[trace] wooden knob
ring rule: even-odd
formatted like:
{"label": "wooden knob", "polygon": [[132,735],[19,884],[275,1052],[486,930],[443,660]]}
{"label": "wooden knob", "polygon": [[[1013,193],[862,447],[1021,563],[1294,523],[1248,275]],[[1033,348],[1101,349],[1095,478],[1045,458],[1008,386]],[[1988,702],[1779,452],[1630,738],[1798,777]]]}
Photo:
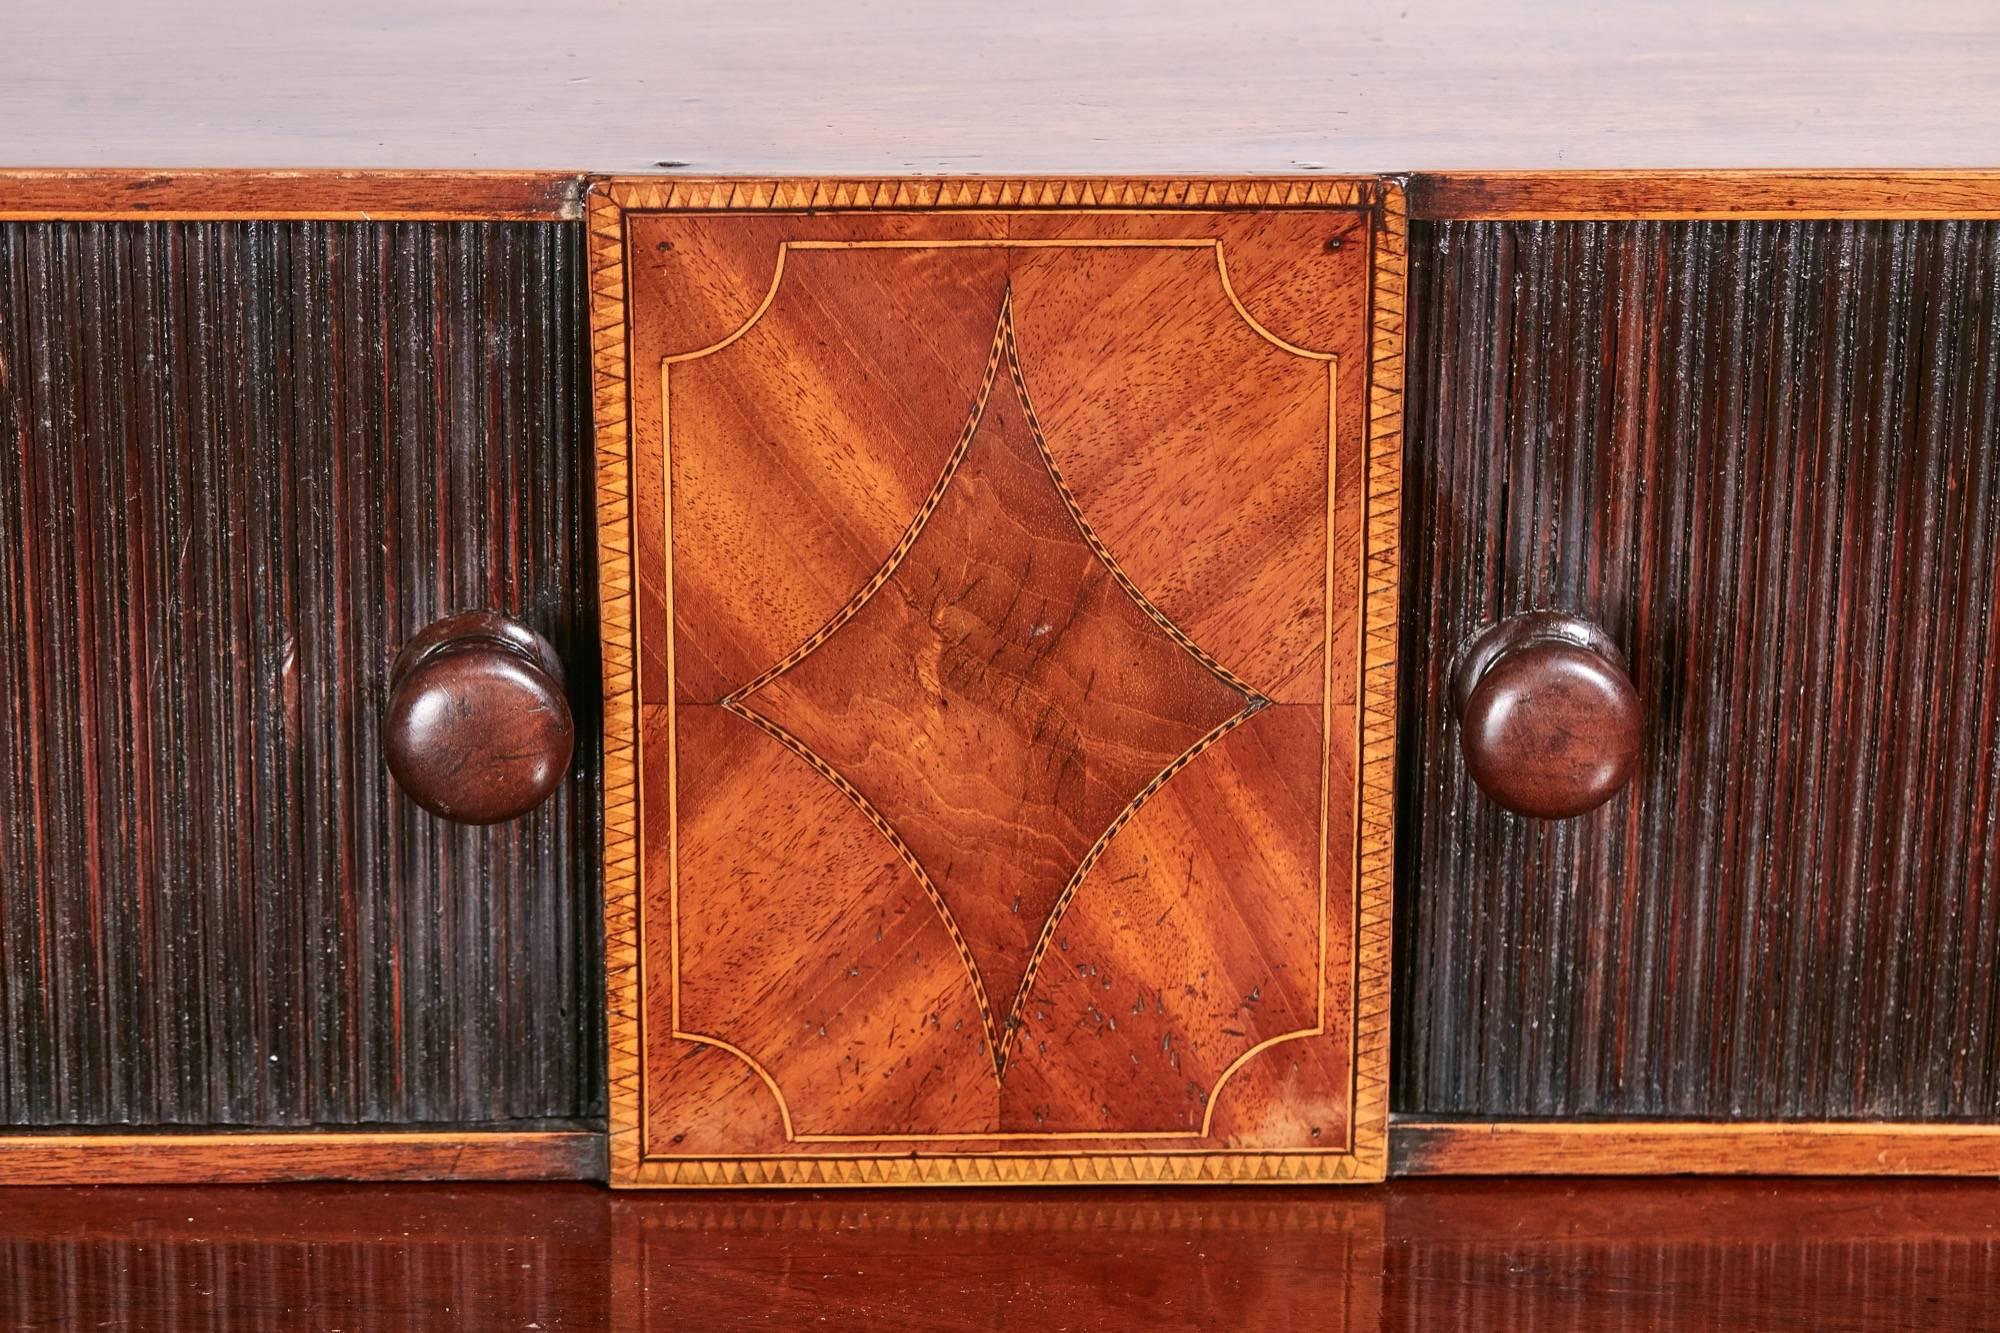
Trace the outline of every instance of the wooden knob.
{"label": "wooden knob", "polygon": [[1454,672],[1453,691],[1464,758],[1475,783],[1496,803],[1515,813],[1540,818],[1565,818],[1587,812],[1604,803],[1628,782],[1638,760],[1642,731],[1640,703],[1619,652],[1604,631],[1588,621],[1554,612],[1514,616],[1484,630],[1465,650]]}
{"label": "wooden knob", "polygon": [[445,818],[471,824],[489,824],[516,818],[545,801],[561,782],[574,750],[574,723],[564,692],[563,670],[550,643],[523,625],[498,612],[476,611],[448,617],[427,627],[403,647],[392,670],[384,736],[388,765],[398,784],[421,806]]}

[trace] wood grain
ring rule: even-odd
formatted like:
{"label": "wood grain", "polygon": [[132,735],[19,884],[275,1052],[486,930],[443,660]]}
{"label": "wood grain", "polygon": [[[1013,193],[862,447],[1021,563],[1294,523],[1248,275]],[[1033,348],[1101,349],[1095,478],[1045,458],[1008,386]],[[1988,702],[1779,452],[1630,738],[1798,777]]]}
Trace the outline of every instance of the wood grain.
{"label": "wood grain", "polygon": [[1712,170],[1704,171],[1644,171],[1622,170],[1518,172],[1464,171],[1420,173],[1408,181],[1412,216],[1430,220],[1683,220],[1706,219],[1775,220],[1804,218],[1903,219],[1991,218],[2000,215],[2000,171],[1918,171],[1887,169],[1868,171]]}
{"label": "wood grain", "polygon": [[[8,1125],[265,1126],[486,1123],[602,1114],[596,933],[595,651],[581,326],[581,235],[560,225],[52,224],[0,225],[0,733],[0,1121]],[[379,730],[396,649],[434,618],[479,605],[504,609],[549,637],[569,665],[581,737],[574,771],[552,802],[521,822],[477,832],[440,823],[394,790]]]}
{"label": "wood grain", "polygon": [[124,1186],[196,1183],[207,1185],[326,1180],[411,1181],[590,1180],[604,1175],[604,1138],[596,1129],[580,1125],[563,1129],[510,1129],[489,1131],[326,1131],[276,1133],[0,1135],[0,1177],[9,1187],[108,1183]]}
{"label": "wood grain", "polygon": [[1405,1175],[1642,1175],[2000,1176],[2000,1124],[1917,1125],[1876,1122],[1815,1123],[1739,1121],[1691,1122],[1426,1121],[1399,1117],[1391,1126],[1391,1170]]}
{"label": "wood grain", "polygon": [[575,729],[560,658],[548,641],[514,619],[492,611],[471,611],[436,620],[402,645],[391,671],[382,726],[384,758],[399,787],[416,802],[441,817],[473,825],[517,820],[549,798],[561,784],[575,749]]}
{"label": "wood grain", "polygon": [[390,222],[427,221],[579,220],[584,181],[576,173],[382,170],[17,170],[0,170],[0,221],[126,221],[155,219],[181,221],[309,220]]}
{"label": "wood grain", "polygon": [[[1085,182],[1091,198],[1140,208],[1000,212],[983,198],[1034,198],[1057,183],[987,182],[940,213],[894,213],[873,182],[618,182],[594,234],[607,272],[614,226],[626,277],[615,295],[631,349],[600,338],[603,408],[634,414],[628,467],[638,651],[608,707],[632,710],[637,862],[607,907],[614,950],[636,938],[631,976],[614,954],[614,1180],[719,1184],[1289,1178],[1381,1168],[1379,1129],[1361,1143],[1354,1116],[1355,751],[1364,613],[1363,486],[1329,492],[1328,462],[1361,471],[1372,253],[1367,214],[1352,207],[1251,214],[1182,211],[1148,182]],[[1246,438],[1258,441],[1257,471],[1201,463]],[[863,212],[787,213],[834,190]],[[1314,181],[1299,190],[1364,198],[1370,190]],[[1336,787],[1347,836],[1325,833]],[[679,215],[720,202],[750,211]]]}
{"label": "wood grain", "polygon": [[1200,0],[1090,6],[1040,0],[890,21],[865,0],[766,0],[756,5],[588,6],[531,0],[501,8],[459,0],[417,6],[366,0],[303,11],[238,0],[206,5],[200,24],[171,7],[116,1],[39,7],[16,16],[0,69],[0,162],[26,166],[481,168],[809,175],[1339,173],[1517,169],[1994,167],[1996,18],[1984,0],[1885,6],[1865,0],[1608,7],[1585,0],[1418,0],[1381,6],[1264,0],[1223,11]]}
{"label": "wood grain", "polygon": [[[1408,469],[1405,738],[1397,959],[1397,1110],[1432,1117],[1956,1121],[2000,1116],[2000,986],[1994,810],[2000,677],[1992,634],[2000,458],[2000,227],[1992,223],[1436,223],[1418,228]],[[1467,776],[1450,716],[1448,664],[1456,647],[1483,624],[1531,608],[1581,613],[1605,627],[1627,658],[1646,719],[1640,767],[1628,789],[1588,817],[1541,825],[1511,817],[1480,796]]]}
{"label": "wood grain", "polygon": [[1382,1325],[1386,1330],[1572,1328],[1613,1331],[1694,1328],[1797,1329],[1977,1326],[1991,1318],[1984,1309],[2000,1258],[1991,1230],[2000,1192],[1991,1181],[1427,1181],[1405,1181],[1385,1192]]}
{"label": "wood grain", "polygon": [[2000,1266],[2000,1192],[1991,1181],[1431,1180],[1347,1190],[1069,1190],[766,1198],[622,1193],[552,1184],[43,1189],[0,1190],[0,1269],[8,1280],[9,1314],[28,1327],[239,1327],[297,1323],[303,1311],[325,1328],[414,1327],[448,1318],[469,1328],[644,1329],[754,1325],[962,1331],[1014,1324],[1120,1330],[1183,1328],[1329,1328],[1339,1330],[1748,1328],[1809,1333],[1836,1327],[1985,1327]]}

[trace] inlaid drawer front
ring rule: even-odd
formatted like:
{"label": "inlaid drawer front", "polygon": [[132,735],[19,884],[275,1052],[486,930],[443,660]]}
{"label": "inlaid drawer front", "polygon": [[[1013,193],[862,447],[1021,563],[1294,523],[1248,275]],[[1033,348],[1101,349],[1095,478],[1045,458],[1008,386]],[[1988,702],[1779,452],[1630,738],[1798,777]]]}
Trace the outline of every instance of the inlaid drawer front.
{"label": "inlaid drawer front", "polygon": [[872,188],[862,184],[614,185],[592,209],[603,538],[614,1174],[622,1183],[711,1184],[1374,1178],[1382,1172],[1388,782],[1392,745],[1396,365],[1371,366],[1371,325],[1400,320],[1401,243],[1371,182],[1228,186],[1090,183]]}

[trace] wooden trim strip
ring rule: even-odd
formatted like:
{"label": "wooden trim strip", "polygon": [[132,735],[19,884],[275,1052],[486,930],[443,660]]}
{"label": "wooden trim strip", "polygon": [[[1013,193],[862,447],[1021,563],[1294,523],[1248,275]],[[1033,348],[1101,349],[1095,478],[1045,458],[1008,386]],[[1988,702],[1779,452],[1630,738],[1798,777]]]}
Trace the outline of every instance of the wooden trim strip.
{"label": "wooden trim strip", "polygon": [[1673,1122],[1432,1121],[1393,1119],[1390,1129],[1392,1175],[1769,1175],[2000,1176],[2000,1125],[1826,1122]]}
{"label": "wooden trim strip", "polygon": [[1267,208],[1372,208],[1382,189],[1376,177],[1330,176],[1312,177],[1091,177],[1069,176],[1005,177],[617,177],[598,183],[621,208],[630,211],[759,211],[890,210],[895,211],[1124,209],[1186,211]]}
{"label": "wooden trim strip", "polygon": [[603,826],[604,969],[606,992],[609,1171],[613,1185],[635,1182],[642,1166],[643,1037],[642,954],[638,917],[643,818],[638,760],[637,613],[633,566],[635,489],[630,448],[624,212],[607,189],[593,188],[588,197],[587,250],[596,459],[600,657],[603,676],[601,805]]}
{"label": "wooden trim strip", "polygon": [[604,1180],[606,1136],[593,1130],[536,1131],[210,1132],[126,1134],[0,1134],[0,1185],[251,1183],[320,1180],[393,1181]]}
{"label": "wooden trim strip", "polygon": [[1111,1152],[1032,1152],[933,1154],[918,1153],[726,1158],[645,1158],[630,1177],[613,1176],[612,1184],[657,1188],[745,1189],[823,1189],[904,1186],[959,1187],[1196,1184],[1291,1185],[1370,1181],[1369,1164],[1354,1152],[1261,1152],[1250,1150],[1165,1151],[1134,1149]]}
{"label": "wooden trim strip", "polygon": [[153,171],[142,170],[54,169],[0,171],[0,221],[245,220],[414,221],[565,221],[581,219],[584,181],[580,175],[487,171],[221,170]]}
{"label": "wooden trim strip", "polygon": [[1416,174],[1407,183],[1410,217],[1431,220],[1773,219],[1812,218],[1905,219],[2000,218],[2000,171],[1698,171],[1452,172]]}
{"label": "wooden trim strip", "polygon": [[[580,220],[587,177],[576,173],[416,170],[91,169],[0,170],[0,220],[341,220],[364,221]],[[2000,170],[1876,171],[1659,171],[1431,172],[1408,177],[1408,214],[1413,219],[1599,220],[1603,219],[2000,218]],[[1159,208],[1369,207],[1394,186],[1358,178],[937,178],[792,180],[662,177],[600,181],[620,207],[637,210],[1062,208],[1099,207]]]}
{"label": "wooden trim strip", "polygon": [[1404,346],[1407,275],[1407,200],[1398,182],[1384,182],[1373,231],[1369,310],[1370,346],[1364,466],[1360,684],[1354,871],[1353,1006],[1354,1062],[1351,1142],[1361,1180],[1380,1180],[1388,1168],[1391,923],[1393,907],[1395,770],[1404,399]]}

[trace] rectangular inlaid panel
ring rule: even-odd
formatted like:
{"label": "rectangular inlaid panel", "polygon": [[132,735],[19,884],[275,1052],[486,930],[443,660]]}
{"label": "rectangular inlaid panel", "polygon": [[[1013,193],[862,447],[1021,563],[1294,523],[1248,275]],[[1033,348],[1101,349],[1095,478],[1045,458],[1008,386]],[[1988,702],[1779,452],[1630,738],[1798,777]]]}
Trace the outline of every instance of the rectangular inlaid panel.
{"label": "rectangular inlaid panel", "polygon": [[579,742],[573,775],[548,804],[516,823],[479,830],[441,823],[396,792],[384,765],[379,725],[397,647],[433,618],[469,606],[504,608],[551,638],[567,662],[582,738],[595,736],[596,655],[580,228],[551,224],[160,223],[0,225],[0,1123],[10,1126],[304,1126],[532,1121],[602,1114],[595,745]]}
{"label": "rectangular inlaid panel", "polygon": [[625,1183],[733,1184],[1166,1179],[1339,1179],[1380,1176],[1386,799],[1393,581],[1394,502],[1370,462],[1394,451],[1370,433],[1370,326],[1377,268],[1401,281],[1396,236],[1378,233],[1373,185],[1319,181],[1282,206],[1035,207],[1006,197],[952,208],[788,207],[778,186],[762,207],[681,208],[683,185],[623,186],[593,214],[606,538],[607,626],[608,744],[633,764],[609,783],[615,1175]]}
{"label": "rectangular inlaid panel", "polygon": [[[2000,554],[2000,223],[1803,221],[1747,223],[1425,224],[1413,239],[1404,761],[1397,927],[1397,1110],[1443,1116],[1946,1121],[2000,1118],[2000,643],[1993,628]],[[1452,651],[1483,623],[1530,608],[1572,611],[1602,624],[1628,659],[1646,719],[1641,763],[1628,788],[1594,813],[1559,823],[1517,819],[1485,800],[1466,776],[1447,694]]]}

